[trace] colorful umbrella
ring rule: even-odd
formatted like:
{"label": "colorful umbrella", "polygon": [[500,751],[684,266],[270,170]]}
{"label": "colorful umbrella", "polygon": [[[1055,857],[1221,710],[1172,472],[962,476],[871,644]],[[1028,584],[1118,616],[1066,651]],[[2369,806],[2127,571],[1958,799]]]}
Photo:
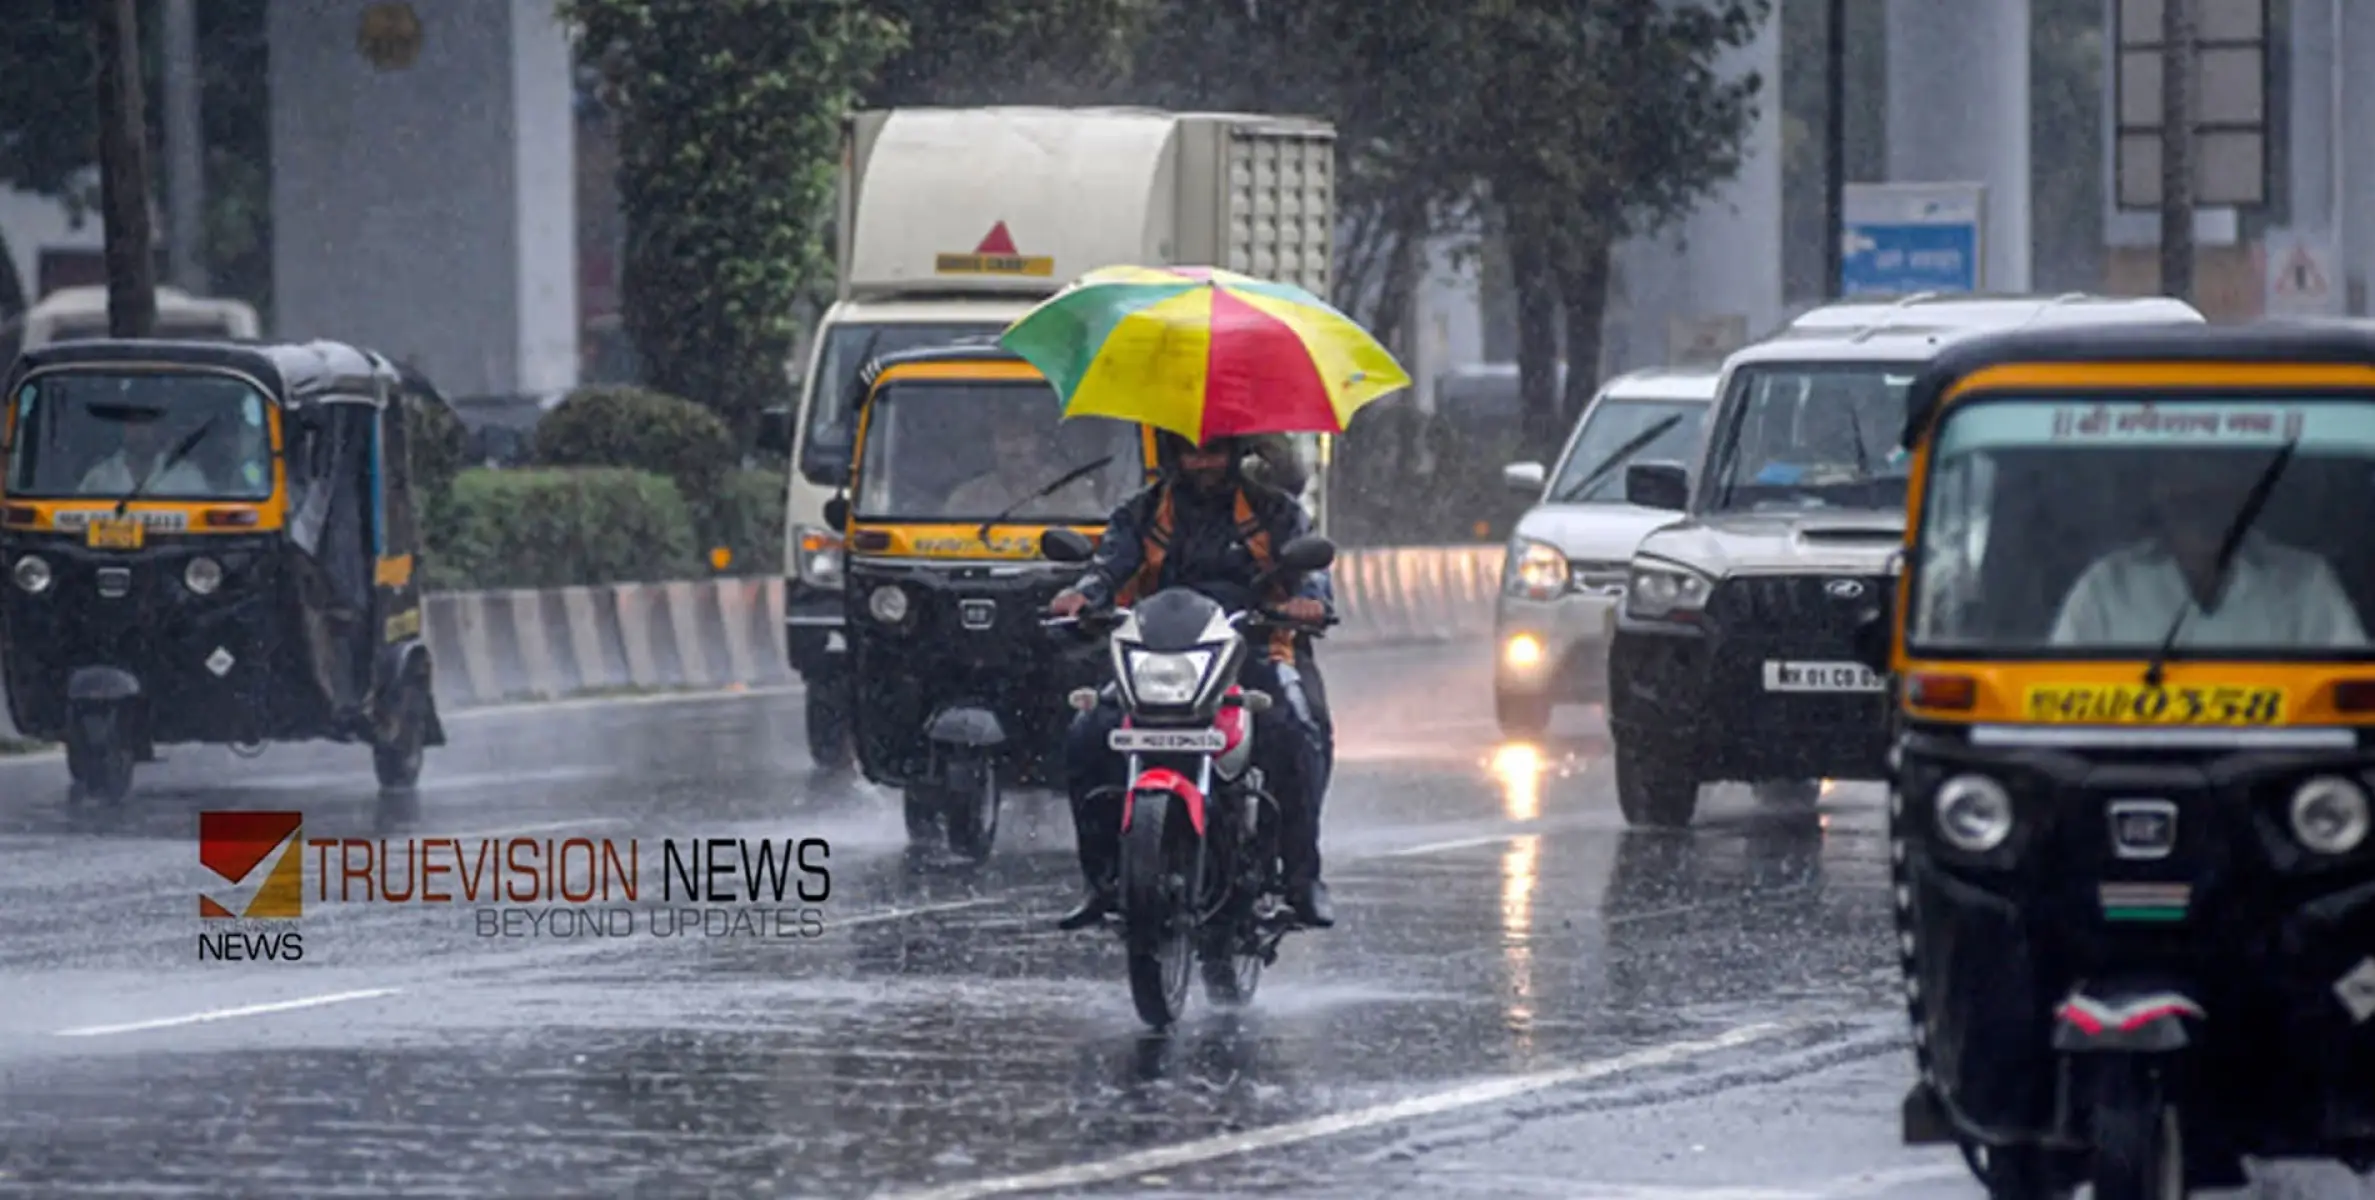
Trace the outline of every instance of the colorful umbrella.
{"label": "colorful umbrella", "polygon": [[1410,377],[1386,349],[1354,322],[1302,288],[1204,267],[1114,267],[1093,271],[1014,322],[1000,343],[1040,369],[1065,399],[1067,417],[1100,416],[1148,424],[1196,439],[1263,433],[1340,433],[1361,406],[1410,384]]}

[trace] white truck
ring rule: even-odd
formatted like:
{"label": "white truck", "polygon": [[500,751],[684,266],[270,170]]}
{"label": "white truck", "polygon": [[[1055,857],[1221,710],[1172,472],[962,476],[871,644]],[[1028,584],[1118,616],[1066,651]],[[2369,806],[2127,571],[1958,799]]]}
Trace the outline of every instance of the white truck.
{"label": "white truck", "polygon": [[[799,402],[765,438],[793,460],[787,499],[785,616],[789,664],[807,683],[807,735],[818,768],[837,771],[849,762],[840,531],[827,527],[823,508],[847,481],[854,385],[867,362],[888,352],[995,335],[1037,303],[1087,271],[1114,265],[1200,264],[1295,284],[1325,298],[1331,290],[1335,223],[1334,128],[1324,121],[1276,116],[1105,108],[986,107],[963,109],[916,108],[859,112],[847,121],[840,179],[837,299],[814,331]],[[1304,500],[1324,522],[1324,439],[1309,438],[1299,447],[1312,480]]]}

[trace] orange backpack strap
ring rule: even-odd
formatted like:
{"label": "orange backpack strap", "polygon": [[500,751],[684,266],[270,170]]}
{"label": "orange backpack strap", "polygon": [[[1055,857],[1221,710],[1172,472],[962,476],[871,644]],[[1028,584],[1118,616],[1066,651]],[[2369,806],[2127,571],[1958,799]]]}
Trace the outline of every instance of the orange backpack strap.
{"label": "orange backpack strap", "polygon": [[[1237,532],[1258,569],[1267,572],[1272,566],[1274,561],[1269,532],[1255,512],[1244,490],[1240,488],[1235,496],[1234,515]],[[1294,635],[1288,630],[1274,628],[1268,640],[1269,657],[1273,663],[1291,663],[1295,657]],[[1271,594],[1266,599],[1273,603],[1287,599],[1284,583],[1274,580],[1266,590]]]}
{"label": "orange backpack strap", "polygon": [[1165,485],[1152,522],[1143,534],[1141,564],[1116,593],[1114,603],[1120,606],[1133,605],[1137,599],[1155,590],[1175,531],[1175,514],[1171,489]]}

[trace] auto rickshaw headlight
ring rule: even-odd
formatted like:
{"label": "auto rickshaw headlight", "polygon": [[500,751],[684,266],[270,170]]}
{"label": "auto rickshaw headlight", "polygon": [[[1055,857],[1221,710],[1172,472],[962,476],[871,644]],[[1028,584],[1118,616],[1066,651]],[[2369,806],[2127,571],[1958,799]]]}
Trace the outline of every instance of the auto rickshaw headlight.
{"label": "auto rickshaw headlight", "polygon": [[2294,794],[2289,807],[2290,823],[2295,837],[2311,851],[2337,856],[2357,849],[2366,841],[2371,822],[2369,797],[2363,788],[2348,779],[2323,775],[2305,782]]}
{"label": "auto rickshaw headlight", "polygon": [[2013,801],[2004,786],[1985,776],[1970,774],[1953,777],[1940,786],[1934,801],[1936,825],[1941,836],[1956,849],[1980,854],[1994,849],[2006,842],[2014,826]]}
{"label": "auto rickshaw headlight", "polygon": [[200,556],[191,560],[185,569],[184,582],[190,591],[201,596],[213,594],[223,582],[223,571],[221,565],[210,557]]}
{"label": "auto rickshaw headlight", "polygon": [[12,573],[14,581],[20,589],[30,594],[38,595],[48,590],[53,580],[52,572],[46,561],[36,556],[26,555],[18,560]]}
{"label": "auto rickshaw headlight", "polygon": [[868,611],[879,621],[885,624],[899,624],[906,619],[909,609],[909,600],[904,590],[895,585],[887,584],[878,587],[868,596]]}

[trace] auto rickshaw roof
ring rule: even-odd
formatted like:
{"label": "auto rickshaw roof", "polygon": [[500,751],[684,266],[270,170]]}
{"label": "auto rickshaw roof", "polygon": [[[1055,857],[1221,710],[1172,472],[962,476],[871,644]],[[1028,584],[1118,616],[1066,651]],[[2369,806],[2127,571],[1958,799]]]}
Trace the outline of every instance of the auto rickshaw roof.
{"label": "auto rickshaw roof", "polygon": [[425,378],[409,373],[375,352],[346,343],[324,340],[301,343],[143,339],[91,339],[57,343],[23,352],[11,378],[39,370],[115,364],[178,365],[234,371],[261,381],[283,407],[297,407],[323,397],[382,398],[401,389],[427,387]]}
{"label": "auto rickshaw roof", "polygon": [[1906,420],[1899,443],[1910,448],[1928,431],[1948,391],[1963,377],[1987,368],[2018,363],[2267,362],[2375,366],[2375,324],[2304,321],[2264,321],[2226,326],[2191,323],[2115,324],[2025,328],[1979,335],[1951,345],[1920,370],[1907,392]]}
{"label": "auto rickshaw roof", "polygon": [[895,367],[923,364],[1003,363],[1026,363],[1022,357],[987,339],[979,341],[965,341],[889,352],[872,359],[861,372],[862,387],[867,395],[871,395],[874,384],[885,371]]}

